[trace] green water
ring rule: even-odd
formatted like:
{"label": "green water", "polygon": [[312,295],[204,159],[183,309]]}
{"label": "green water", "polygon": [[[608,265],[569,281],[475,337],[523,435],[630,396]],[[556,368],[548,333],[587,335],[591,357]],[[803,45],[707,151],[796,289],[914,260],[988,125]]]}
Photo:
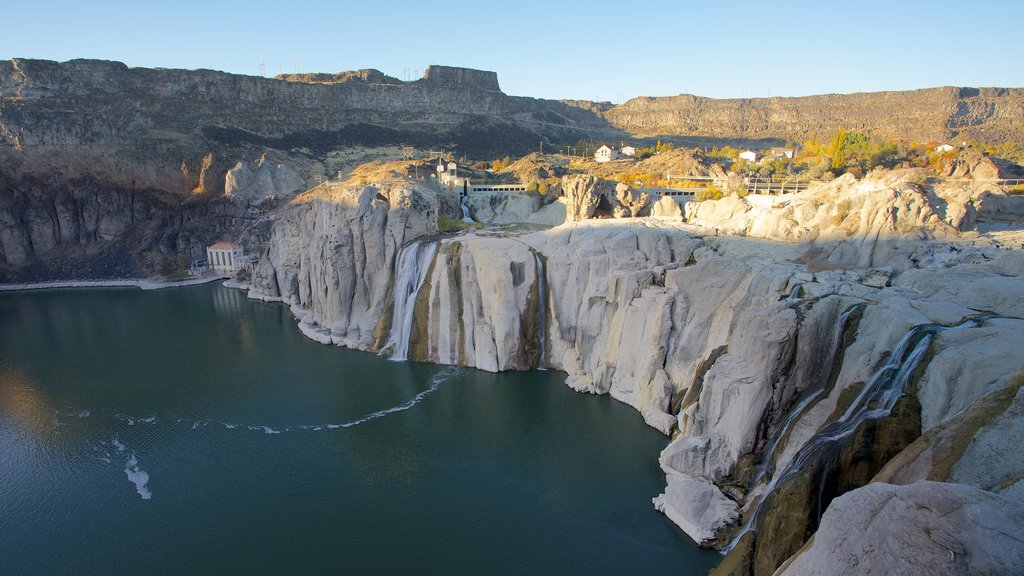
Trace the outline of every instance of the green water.
{"label": "green water", "polygon": [[212,285],[152,292],[129,289],[82,289],[0,294],[0,574],[703,574],[718,561],[718,554],[699,550],[649,503],[664,485],[656,460],[667,439],[646,426],[635,411],[606,397],[578,395],[567,388],[558,372],[491,374],[473,370],[387,361],[376,356],[317,344],[302,337],[286,307],[249,301],[239,292]]}

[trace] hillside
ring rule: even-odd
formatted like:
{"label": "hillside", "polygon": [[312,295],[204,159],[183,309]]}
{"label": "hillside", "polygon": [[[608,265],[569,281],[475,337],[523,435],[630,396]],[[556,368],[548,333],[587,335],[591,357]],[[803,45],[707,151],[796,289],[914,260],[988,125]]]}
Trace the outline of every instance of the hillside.
{"label": "hillside", "polygon": [[774,138],[800,140],[807,138],[828,139],[841,127],[887,138],[923,141],[957,139],[997,142],[1024,140],[1024,88],[966,88],[944,87],[910,91],[823,95],[786,98],[714,99],[688,95],[654,98],[649,97],[635,98],[606,112],[605,116],[618,128],[637,135],[713,136],[723,138]]}
{"label": "hillside", "polygon": [[[817,137],[825,140],[840,127],[883,136],[923,140],[959,137],[995,142],[1024,139],[1024,96],[1020,89],[944,88],[906,92],[740,100],[717,100],[687,96],[636,99],[619,106],[583,101],[557,101],[505,95],[494,72],[432,65],[420,80],[404,82],[374,70],[264,78],[211,71],[131,68],[117,62],[82,60],[63,62],[15,59],[0,62],[0,281],[93,276],[146,276],[166,259],[182,262],[203,256],[207,242],[249,236],[258,243],[264,240],[256,225],[288,196],[371,160],[397,159],[408,145],[422,158],[431,150],[444,150],[474,160],[526,155],[542,142],[552,146],[585,140],[617,142],[655,134],[713,140]],[[677,158],[682,164],[670,170],[698,174],[706,170],[706,163]],[[520,178],[545,179],[534,167],[522,166]]]}

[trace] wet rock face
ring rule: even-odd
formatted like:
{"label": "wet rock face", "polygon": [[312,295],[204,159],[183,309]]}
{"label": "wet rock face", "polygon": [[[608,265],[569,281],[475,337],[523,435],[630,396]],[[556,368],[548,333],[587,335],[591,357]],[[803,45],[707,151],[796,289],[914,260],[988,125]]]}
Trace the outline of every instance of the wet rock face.
{"label": "wet rock face", "polygon": [[885,464],[913,442],[920,434],[919,406],[911,397],[897,406],[890,418],[866,422],[857,432],[842,443],[823,451],[804,469],[802,474],[778,488],[765,505],[761,522],[756,526],[754,575],[772,575],[778,566],[800,549],[817,529],[821,516],[828,508],[835,497],[866,485]]}

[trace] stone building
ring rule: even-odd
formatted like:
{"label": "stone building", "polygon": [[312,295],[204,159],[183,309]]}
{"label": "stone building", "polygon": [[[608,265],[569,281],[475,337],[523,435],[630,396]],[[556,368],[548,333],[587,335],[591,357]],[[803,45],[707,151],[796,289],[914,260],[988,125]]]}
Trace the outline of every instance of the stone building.
{"label": "stone building", "polygon": [[224,276],[234,276],[242,266],[245,257],[244,250],[240,245],[229,242],[218,242],[207,247],[207,257],[208,265],[214,273]]}

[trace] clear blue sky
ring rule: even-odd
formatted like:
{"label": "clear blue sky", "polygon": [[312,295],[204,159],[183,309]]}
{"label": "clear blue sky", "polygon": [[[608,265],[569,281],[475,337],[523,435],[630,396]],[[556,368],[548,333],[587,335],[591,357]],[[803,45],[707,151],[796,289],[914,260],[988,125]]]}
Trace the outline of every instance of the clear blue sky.
{"label": "clear blue sky", "polygon": [[3,9],[0,59],[19,57],[51,59],[96,58],[121,61],[131,66],[214,69],[257,76],[262,62],[268,75],[296,71],[321,73],[372,67],[404,80],[434,63],[497,71],[502,89],[510,95],[620,101],[639,95],[661,96],[685,93],[715,97],[763,97],[925,88],[944,85],[1024,87],[1024,0],[927,1],[715,1],[701,2],[649,0],[608,2],[510,0],[494,3],[462,1],[406,2],[391,0],[344,2],[261,2],[171,0],[167,2],[58,2],[10,0]]}

